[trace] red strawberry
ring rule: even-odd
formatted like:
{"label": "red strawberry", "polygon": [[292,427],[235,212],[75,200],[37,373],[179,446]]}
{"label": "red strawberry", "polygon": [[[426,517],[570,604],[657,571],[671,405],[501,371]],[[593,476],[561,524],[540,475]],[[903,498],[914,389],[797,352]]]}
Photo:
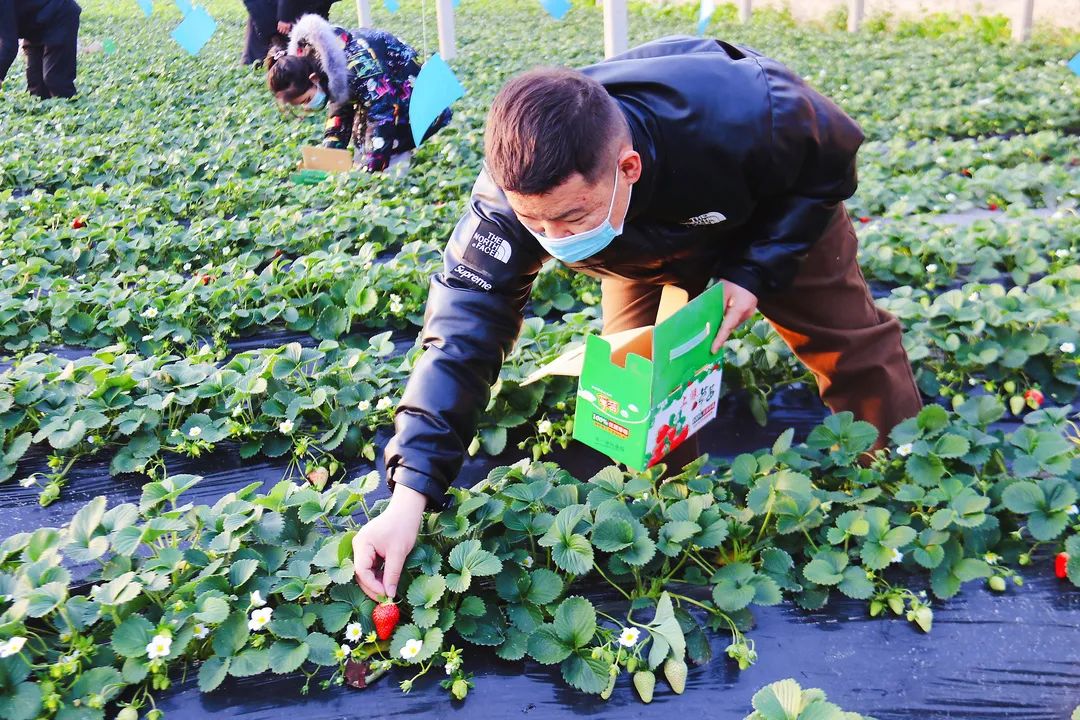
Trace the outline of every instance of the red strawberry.
{"label": "red strawberry", "polygon": [[970,169],[966,168],[965,168],[961,170],[961,174],[965,176],[966,177],[970,178],[972,177],[972,173]]}
{"label": "red strawberry", "polygon": [[275,259],[279,257],[283,254],[283,252],[280,248],[275,250],[273,257]]}
{"label": "red strawberry", "polygon": [[396,604],[388,600],[381,603],[374,608],[372,615],[372,619],[375,626],[377,637],[381,640],[386,640],[390,638],[400,619],[400,611]]}
{"label": "red strawberry", "polygon": [[214,276],[208,275],[201,275],[200,279],[203,285],[207,285],[214,280]]}
{"label": "red strawberry", "polygon": [[989,203],[987,208],[991,211],[997,211],[999,207],[996,203]]}
{"label": "red strawberry", "polygon": [[1042,405],[1045,399],[1043,393],[1036,388],[1028,389],[1024,394],[1024,398],[1031,407],[1036,409]]}
{"label": "red strawberry", "polygon": [[80,229],[86,227],[86,220],[84,216],[79,216],[72,221],[71,226],[74,229]]}
{"label": "red strawberry", "polygon": [[1069,554],[1065,552],[1059,552],[1055,558],[1055,574],[1058,579],[1065,579],[1067,576],[1067,564],[1069,560]]}
{"label": "red strawberry", "polygon": [[870,222],[871,218],[867,216],[862,216],[858,218],[860,223],[861,223],[865,224]]}

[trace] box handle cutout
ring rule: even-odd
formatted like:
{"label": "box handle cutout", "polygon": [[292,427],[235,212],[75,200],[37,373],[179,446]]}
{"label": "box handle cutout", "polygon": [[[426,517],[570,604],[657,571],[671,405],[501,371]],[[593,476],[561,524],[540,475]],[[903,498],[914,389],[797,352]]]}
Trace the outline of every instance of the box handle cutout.
{"label": "box handle cutout", "polygon": [[711,333],[711,323],[707,322],[703,329],[695,336],[683,343],[671,349],[669,355],[669,360],[673,361],[691,351],[701,343],[709,338]]}

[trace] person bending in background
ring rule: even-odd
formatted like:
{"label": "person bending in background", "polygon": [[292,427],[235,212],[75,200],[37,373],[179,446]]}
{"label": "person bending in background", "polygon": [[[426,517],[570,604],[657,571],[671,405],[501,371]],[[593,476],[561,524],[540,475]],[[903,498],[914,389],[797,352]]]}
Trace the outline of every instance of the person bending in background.
{"label": "person bending in background", "polygon": [[246,65],[264,61],[274,44],[284,45],[294,23],[302,16],[308,14],[316,14],[328,20],[331,4],[337,0],[243,0],[249,16],[247,26],[244,51],[242,61]]}
{"label": "person bending in background", "polygon": [[76,60],[81,8],[74,0],[0,0],[0,84],[4,80],[17,55],[20,37],[27,62],[26,71],[28,92],[42,98],[69,98],[75,95]]}
{"label": "person bending in background", "polygon": [[[386,170],[392,163],[404,170],[415,146],[409,121],[409,102],[416,77],[420,70],[415,50],[388,32],[369,28],[348,30],[332,26],[319,15],[304,15],[293,27],[287,50],[278,48],[267,59],[267,80],[269,88],[279,103],[316,111],[328,105],[329,109],[323,146],[343,150],[352,142],[356,150],[355,164],[373,172]],[[452,114],[447,109],[433,122],[424,139],[448,124]]]}

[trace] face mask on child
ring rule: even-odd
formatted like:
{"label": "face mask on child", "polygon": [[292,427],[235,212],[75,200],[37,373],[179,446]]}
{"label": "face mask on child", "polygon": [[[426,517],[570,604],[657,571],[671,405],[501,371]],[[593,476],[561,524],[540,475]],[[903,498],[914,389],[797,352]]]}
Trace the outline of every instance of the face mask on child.
{"label": "face mask on child", "polygon": [[327,102],[327,95],[322,89],[316,86],[316,92],[308,102],[303,105],[305,109],[314,111],[323,108]]}

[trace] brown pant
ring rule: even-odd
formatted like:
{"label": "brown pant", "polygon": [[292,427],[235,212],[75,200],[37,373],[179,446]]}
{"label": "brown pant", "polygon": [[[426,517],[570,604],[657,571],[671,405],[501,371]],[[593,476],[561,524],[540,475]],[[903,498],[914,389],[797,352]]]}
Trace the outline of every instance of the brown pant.
{"label": "brown pant", "polygon": [[[852,411],[856,418],[873,423],[879,430],[878,448],[885,444],[889,432],[898,423],[917,414],[922,402],[901,338],[901,326],[895,317],[875,305],[856,259],[857,238],[847,213],[841,210],[806,256],[792,285],[787,290],[759,298],[759,310],[798,357],[815,375],[822,400],[833,412]],[[616,332],[654,323],[663,286],[610,278],[602,281],[603,333]],[[698,456],[696,443],[688,442],[669,458],[668,467],[679,467]],[[705,289],[709,277],[696,277],[679,284],[694,297]]]}

